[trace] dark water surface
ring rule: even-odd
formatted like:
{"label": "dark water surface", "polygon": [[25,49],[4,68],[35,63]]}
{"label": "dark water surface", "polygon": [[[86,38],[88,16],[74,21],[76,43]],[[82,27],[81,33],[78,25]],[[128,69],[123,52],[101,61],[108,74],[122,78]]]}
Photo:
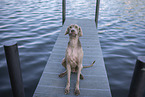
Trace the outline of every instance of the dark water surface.
{"label": "dark water surface", "polygon": [[[23,78],[26,95],[26,97],[30,97],[32,96],[43,70],[46,63],[59,33],[61,29],[61,0],[0,0],[0,43],[2,43],[9,40],[13,40],[18,41],[21,64],[23,74]],[[113,97],[127,97],[128,92],[133,71],[137,55],[138,56],[145,55],[145,1],[143,0],[100,0],[100,13],[99,18],[98,31],[100,39],[104,57],[109,79],[110,84]],[[95,13],[95,5],[96,0],[67,0],[67,17],[94,19]],[[12,93],[11,88],[6,62],[4,54],[3,45],[0,44],[0,97],[12,97]]]}

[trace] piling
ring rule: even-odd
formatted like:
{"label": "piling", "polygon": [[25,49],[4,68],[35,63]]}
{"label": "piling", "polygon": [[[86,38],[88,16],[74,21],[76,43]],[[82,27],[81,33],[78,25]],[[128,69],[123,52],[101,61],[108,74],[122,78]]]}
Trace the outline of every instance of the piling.
{"label": "piling", "polygon": [[23,83],[21,70],[20,65],[19,56],[17,42],[11,41],[13,42],[6,42],[2,45],[4,45],[5,54],[7,62],[7,63],[9,74],[10,79],[11,83],[12,90],[13,94],[13,97],[25,97]]}
{"label": "piling", "polygon": [[96,28],[98,26],[98,22],[99,10],[100,0],[96,0],[96,9],[95,18]]}
{"label": "piling", "polygon": [[66,11],[66,0],[62,0],[62,23],[63,25],[65,21]]}
{"label": "piling", "polygon": [[145,88],[145,56],[139,56],[137,59],[136,64],[133,75],[132,80],[130,87],[129,93],[128,97],[143,97],[143,95]]}

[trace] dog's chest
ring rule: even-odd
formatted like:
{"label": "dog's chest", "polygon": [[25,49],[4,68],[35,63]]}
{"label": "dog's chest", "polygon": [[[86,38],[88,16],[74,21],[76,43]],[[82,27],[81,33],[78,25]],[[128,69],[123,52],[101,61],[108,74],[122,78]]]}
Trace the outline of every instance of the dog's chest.
{"label": "dog's chest", "polygon": [[78,66],[79,61],[78,50],[75,48],[70,48],[72,49],[68,49],[67,52],[67,60],[68,64],[70,64],[72,69],[73,69],[77,68],[75,67]]}

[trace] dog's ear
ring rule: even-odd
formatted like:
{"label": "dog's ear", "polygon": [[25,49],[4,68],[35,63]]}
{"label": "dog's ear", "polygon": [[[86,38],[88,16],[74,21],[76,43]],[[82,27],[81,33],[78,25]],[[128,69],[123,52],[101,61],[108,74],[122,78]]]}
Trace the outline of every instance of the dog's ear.
{"label": "dog's ear", "polygon": [[68,27],[65,33],[65,35],[69,34],[69,27]]}
{"label": "dog's ear", "polygon": [[81,27],[79,27],[79,37],[83,36],[83,33]]}

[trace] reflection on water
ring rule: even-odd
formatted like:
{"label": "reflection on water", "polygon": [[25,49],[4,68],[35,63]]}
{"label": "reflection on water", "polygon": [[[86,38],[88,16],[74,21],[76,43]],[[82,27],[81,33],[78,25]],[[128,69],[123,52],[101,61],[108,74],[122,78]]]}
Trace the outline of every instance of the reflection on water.
{"label": "reflection on water", "polygon": [[[1,43],[8,40],[14,40],[18,41],[21,64],[23,74],[23,78],[26,95],[26,97],[32,97],[35,88],[38,82],[40,77],[48,58],[51,53],[51,51],[56,40],[61,27],[61,13],[60,6],[61,8],[61,3],[56,0],[47,0],[43,1],[37,0],[5,0],[0,2],[0,41]],[[3,97],[11,97],[12,93],[9,78],[5,59],[4,55],[4,51],[2,45],[0,45],[0,96]]]}
{"label": "reflection on water", "polygon": [[[26,97],[32,97],[33,93],[38,82],[45,65],[53,47],[61,28],[61,0],[0,0],[0,43],[9,40],[14,40],[18,41],[21,64],[23,75],[24,84],[26,95]],[[145,27],[145,1],[143,0],[100,0],[100,11],[98,29],[99,36],[101,43],[102,48],[109,79],[110,84],[113,97],[127,97],[129,87],[137,55],[138,56],[144,55]],[[94,19],[95,15],[95,8],[96,0],[86,1],[88,0],[67,0],[67,17],[80,18]],[[11,97],[12,93],[5,59],[4,52],[2,45],[0,45],[0,96],[5,97]]]}
{"label": "reflection on water", "polygon": [[105,60],[107,70],[113,96],[114,97],[127,97],[128,92],[133,71],[137,55],[138,56],[144,55],[145,43],[144,45],[145,37],[144,39],[145,35],[144,33],[145,29],[145,8],[145,2],[142,0],[141,1],[135,0],[111,0],[110,2],[106,2],[106,0],[105,1],[101,1],[100,16],[100,21],[98,29],[99,29],[99,34],[103,51],[103,53]]}

